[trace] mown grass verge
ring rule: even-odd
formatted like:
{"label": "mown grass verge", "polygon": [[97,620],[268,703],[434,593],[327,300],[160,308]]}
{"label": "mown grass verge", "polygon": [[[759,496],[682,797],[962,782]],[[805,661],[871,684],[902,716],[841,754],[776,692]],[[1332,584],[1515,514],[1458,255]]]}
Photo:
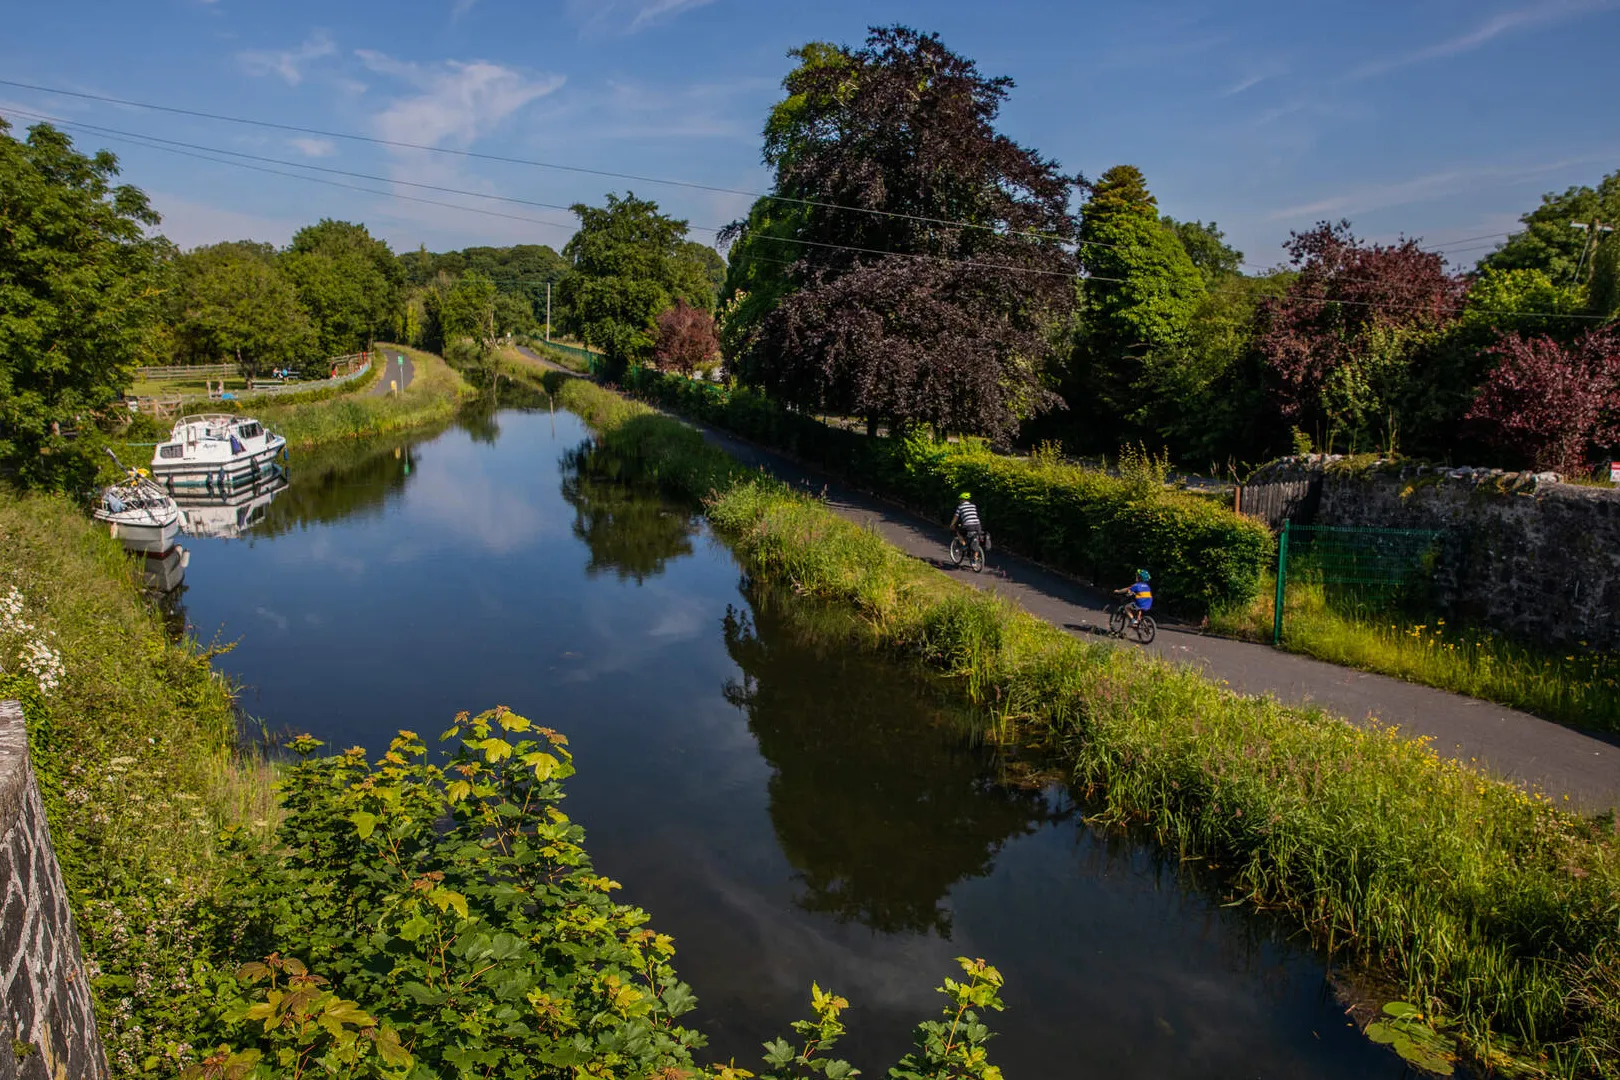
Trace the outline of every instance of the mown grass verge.
{"label": "mown grass verge", "polygon": [[1132,651],[1083,643],[989,595],[958,585],[814,502],[744,468],[685,426],[585,381],[552,377],[559,402],[582,416],[615,451],[634,458],[670,493],[703,500],[709,517],[763,578],[851,608],[879,647],[920,661],[954,682],[989,714],[996,738],[1037,745],[1068,763],[1075,784],[1095,799],[1105,822],[1145,824],[1183,858],[1219,861],[1235,897],[1293,918],[1338,959],[1388,980],[1469,1058],[1526,1076],[1620,1077],[1620,855],[1612,820],[1586,821],[1516,787],[1437,755],[1429,745],[1391,730],[1357,728],[1322,712],[1238,696],[1193,673]]}
{"label": "mown grass verge", "polygon": [[[1282,647],[1336,664],[1387,675],[1504,704],[1562,724],[1620,733],[1620,655],[1584,649],[1555,652],[1531,648],[1490,632],[1448,624],[1442,617],[1420,625],[1395,616],[1375,623],[1343,612],[1334,606],[1320,584],[1289,583]],[[1275,604],[1273,584],[1248,605],[1211,612],[1210,630],[1254,641],[1271,642]]]}
{"label": "mown grass verge", "polygon": [[[227,868],[217,840],[222,825],[267,833],[277,817],[270,776],[264,764],[238,753],[238,731],[230,688],[211,670],[205,650],[167,639],[161,620],[141,598],[128,560],[118,543],[66,499],[0,491],[0,596],[16,590],[32,632],[0,634],[0,697],[22,699],[54,844],[68,886],[92,978],[98,1021],[115,1076],[175,1075],[182,1045],[191,1038],[209,1004],[197,985],[199,965],[208,965],[216,894]],[[31,639],[57,652],[63,669],[55,689],[43,689],[17,657]]]}

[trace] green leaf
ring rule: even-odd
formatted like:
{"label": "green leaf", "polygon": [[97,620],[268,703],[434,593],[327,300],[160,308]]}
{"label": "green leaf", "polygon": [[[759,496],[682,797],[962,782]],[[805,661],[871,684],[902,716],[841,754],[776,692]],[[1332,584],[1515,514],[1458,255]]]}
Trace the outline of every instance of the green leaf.
{"label": "green leaf", "polygon": [[1399,1019],[1413,1017],[1421,1017],[1421,1010],[1416,1006],[1403,1001],[1392,1001],[1385,1004],[1382,1010],[1386,1015]]}
{"label": "green leaf", "polygon": [[419,939],[431,929],[433,924],[418,913],[412,916],[401,928],[398,936],[405,941],[414,942]]}
{"label": "green leaf", "polygon": [[349,820],[355,825],[357,833],[361,839],[368,839],[373,833],[379,818],[374,814],[363,810],[357,811],[350,815]]}

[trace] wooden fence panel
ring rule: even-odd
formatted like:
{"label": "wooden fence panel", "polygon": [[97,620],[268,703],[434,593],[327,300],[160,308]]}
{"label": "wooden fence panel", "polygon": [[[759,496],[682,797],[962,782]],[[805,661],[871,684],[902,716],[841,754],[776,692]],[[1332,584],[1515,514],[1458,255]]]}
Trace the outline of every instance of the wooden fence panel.
{"label": "wooden fence panel", "polygon": [[1321,476],[1281,480],[1242,485],[1238,490],[1237,508],[1240,513],[1265,522],[1273,530],[1280,529],[1284,520],[1301,525],[1313,522],[1321,497]]}

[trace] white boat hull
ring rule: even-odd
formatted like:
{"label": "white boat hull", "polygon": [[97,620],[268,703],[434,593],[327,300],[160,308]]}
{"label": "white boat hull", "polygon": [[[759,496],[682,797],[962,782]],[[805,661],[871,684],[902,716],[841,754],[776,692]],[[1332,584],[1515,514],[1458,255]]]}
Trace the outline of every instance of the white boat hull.
{"label": "white boat hull", "polygon": [[205,463],[180,461],[165,463],[154,463],[151,470],[155,481],[170,491],[187,490],[225,493],[237,487],[281,476],[285,470],[277,459],[284,444],[279,444],[251,453],[238,455],[226,461]]}
{"label": "white boat hull", "polygon": [[165,554],[173,548],[180,529],[181,516],[177,510],[171,520],[159,523],[131,523],[114,520],[108,521],[112,536],[120,541],[126,551],[133,553],[154,554]]}

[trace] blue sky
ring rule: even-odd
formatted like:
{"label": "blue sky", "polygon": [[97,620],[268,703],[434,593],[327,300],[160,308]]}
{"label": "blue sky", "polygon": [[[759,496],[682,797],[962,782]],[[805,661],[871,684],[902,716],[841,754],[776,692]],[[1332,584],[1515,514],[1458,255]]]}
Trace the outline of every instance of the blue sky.
{"label": "blue sky", "polygon": [[[769,185],[759,158],[759,130],[796,44],[817,39],[859,43],[868,24],[898,22],[940,32],[949,46],[1018,83],[1001,117],[1004,132],[1089,176],[1122,161],[1142,167],[1165,213],[1218,222],[1256,268],[1278,263],[1288,231],[1341,215],[1374,239],[1413,234],[1469,264],[1503,232],[1546,191],[1591,182],[1620,166],[1620,0],[1412,0],[1372,3],[1067,3],[1054,0],[762,3],[751,0],[419,0],[385,3],[219,0],[154,0],[145,3],[11,4],[0,46],[0,78],[318,129],[750,191]],[[629,187],[691,221],[697,240],[746,211],[748,196],[607,178],[225,123],[0,86],[0,113],[24,127],[23,109],[71,122],[380,178],[326,177],[382,195],[253,172],[77,129],[81,146],[111,148],[165,216],[163,230],[183,246],[246,237],[283,244],[298,226],[325,216],[363,221],[398,249],[567,240],[573,220],[566,212],[396,186],[402,180],[563,206]],[[389,191],[516,216],[524,221],[392,198]]]}

